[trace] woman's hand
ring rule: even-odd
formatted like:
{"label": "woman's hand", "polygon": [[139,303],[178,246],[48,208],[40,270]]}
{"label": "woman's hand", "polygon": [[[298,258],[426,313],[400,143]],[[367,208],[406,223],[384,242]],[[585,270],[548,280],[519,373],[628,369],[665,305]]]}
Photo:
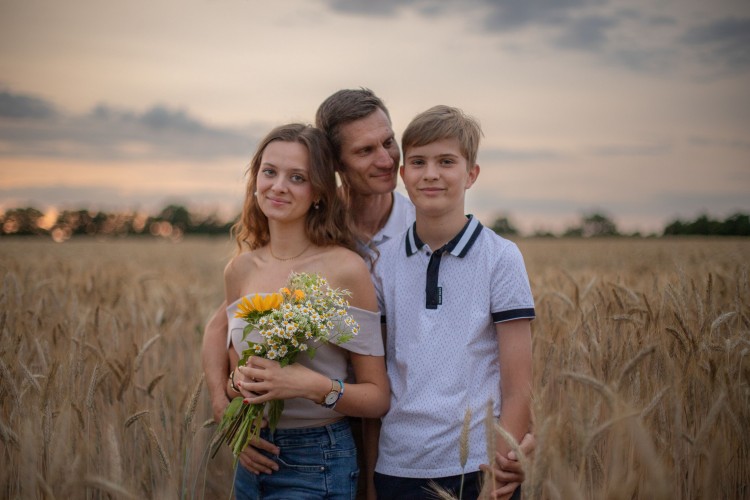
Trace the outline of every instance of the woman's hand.
{"label": "woman's hand", "polygon": [[288,399],[300,397],[319,402],[331,388],[331,380],[324,376],[298,363],[294,363],[283,367],[276,361],[253,356],[249,358],[246,365],[238,367],[238,371],[244,376],[239,383],[235,377],[238,386],[249,403],[254,404],[275,400]]}

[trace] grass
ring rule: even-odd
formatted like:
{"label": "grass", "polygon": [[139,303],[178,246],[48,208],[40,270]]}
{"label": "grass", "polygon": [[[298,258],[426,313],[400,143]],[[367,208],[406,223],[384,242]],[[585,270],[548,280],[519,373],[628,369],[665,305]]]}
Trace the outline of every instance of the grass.
{"label": "grass", "polygon": [[[534,291],[538,316],[533,324],[534,346],[533,410],[538,444],[523,487],[526,498],[747,498],[750,494],[750,434],[745,429],[750,419],[750,241],[745,239],[571,240],[520,240]],[[227,498],[231,481],[231,455],[228,449],[206,465],[205,455],[211,435],[210,408],[202,377],[199,352],[203,325],[222,297],[222,268],[233,249],[229,241],[191,239],[175,244],[145,240],[73,240],[61,245],[42,240],[3,239],[0,246],[0,496],[8,498]]]}

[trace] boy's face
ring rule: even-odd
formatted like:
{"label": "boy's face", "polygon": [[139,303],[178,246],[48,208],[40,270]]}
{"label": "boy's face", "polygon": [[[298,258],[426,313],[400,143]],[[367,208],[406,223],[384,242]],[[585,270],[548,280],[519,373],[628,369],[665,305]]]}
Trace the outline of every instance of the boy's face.
{"label": "boy's face", "polygon": [[458,140],[454,138],[447,138],[422,146],[410,146],[405,150],[403,167],[401,166],[400,173],[410,198],[419,212],[426,215],[435,216],[459,212],[463,217],[465,192],[475,181],[479,173],[479,165],[468,166],[466,158],[462,155]]}
{"label": "boy's face", "polygon": [[376,111],[361,119],[342,126],[340,130],[341,148],[340,158],[344,169],[342,176],[355,192],[361,195],[388,194],[395,189],[397,181],[396,172],[399,164],[400,154],[389,119],[380,108]]}

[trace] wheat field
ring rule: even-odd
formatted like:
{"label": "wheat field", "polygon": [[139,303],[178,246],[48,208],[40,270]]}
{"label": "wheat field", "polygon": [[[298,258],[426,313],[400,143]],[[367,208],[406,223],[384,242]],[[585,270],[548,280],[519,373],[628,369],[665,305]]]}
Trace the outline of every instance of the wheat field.
{"label": "wheat field", "polygon": [[[525,498],[564,499],[750,498],[750,278],[750,239],[647,239],[575,240],[529,239],[518,241],[526,261],[538,312],[533,324],[534,358],[533,407],[538,448],[526,461]],[[205,454],[213,431],[200,362],[200,344],[204,323],[222,298],[222,268],[234,249],[227,240],[189,239],[177,244],[143,239],[101,240],[75,239],[65,243],[7,238],[0,241],[0,452],[0,498],[229,498],[231,459],[227,449],[210,461]]]}

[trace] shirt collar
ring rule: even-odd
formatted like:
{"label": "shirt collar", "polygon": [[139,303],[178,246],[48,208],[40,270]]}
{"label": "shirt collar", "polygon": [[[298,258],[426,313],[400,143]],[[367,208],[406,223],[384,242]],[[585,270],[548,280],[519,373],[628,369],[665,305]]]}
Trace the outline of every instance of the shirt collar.
{"label": "shirt collar", "polygon": [[397,236],[403,232],[408,223],[414,220],[413,209],[409,210],[408,201],[404,196],[399,193],[394,191],[392,195],[393,204],[388,218],[385,225],[372,237],[371,244],[377,246],[392,238]]}
{"label": "shirt collar", "polygon": [[[449,253],[457,257],[463,258],[468,252],[479,235],[483,227],[481,223],[472,215],[469,215],[467,223],[457,235],[442,247],[434,252]],[[405,248],[407,256],[411,256],[424,247],[425,243],[420,240],[416,231],[416,222],[413,223],[407,231],[405,238]]]}

